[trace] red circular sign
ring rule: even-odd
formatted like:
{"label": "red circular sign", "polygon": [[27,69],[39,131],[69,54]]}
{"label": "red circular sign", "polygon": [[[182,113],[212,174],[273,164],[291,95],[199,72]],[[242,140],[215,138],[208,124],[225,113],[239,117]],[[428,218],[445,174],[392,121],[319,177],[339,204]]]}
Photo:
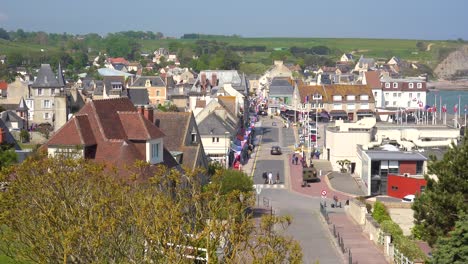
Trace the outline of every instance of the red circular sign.
{"label": "red circular sign", "polygon": [[321,193],[322,196],[326,196],[327,192],[326,190],[322,190]]}

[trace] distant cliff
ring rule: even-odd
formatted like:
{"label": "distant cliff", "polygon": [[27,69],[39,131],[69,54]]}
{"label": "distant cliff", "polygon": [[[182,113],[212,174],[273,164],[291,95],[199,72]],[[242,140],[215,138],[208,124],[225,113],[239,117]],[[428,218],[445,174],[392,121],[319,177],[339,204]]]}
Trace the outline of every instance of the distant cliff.
{"label": "distant cliff", "polygon": [[461,78],[468,78],[468,45],[465,45],[452,52],[443,60],[438,64],[434,71],[439,79],[450,80]]}

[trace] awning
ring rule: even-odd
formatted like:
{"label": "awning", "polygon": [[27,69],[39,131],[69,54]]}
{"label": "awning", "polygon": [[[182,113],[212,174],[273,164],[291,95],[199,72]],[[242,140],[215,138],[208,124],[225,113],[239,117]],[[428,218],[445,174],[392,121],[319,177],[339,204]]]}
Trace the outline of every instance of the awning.
{"label": "awning", "polygon": [[357,115],[374,115],[374,112],[372,110],[368,109],[360,109],[358,110],[357,111]]}
{"label": "awning", "polygon": [[346,112],[343,110],[334,110],[330,111],[329,115],[333,117],[346,117],[348,116]]}

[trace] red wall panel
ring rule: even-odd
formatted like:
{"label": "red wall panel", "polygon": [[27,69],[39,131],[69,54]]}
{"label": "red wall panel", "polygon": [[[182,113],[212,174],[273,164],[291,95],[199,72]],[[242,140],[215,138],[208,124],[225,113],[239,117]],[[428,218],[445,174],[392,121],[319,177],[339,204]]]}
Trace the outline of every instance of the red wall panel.
{"label": "red wall panel", "polygon": [[426,186],[426,180],[407,177],[402,176],[390,175],[389,173],[388,177],[387,192],[388,196],[398,198],[402,198],[409,194],[413,194],[420,193],[421,186]]}
{"label": "red wall panel", "polygon": [[404,173],[408,173],[411,175],[415,175],[416,173],[416,161],[401,161],[399,162],[400,168],[400,174],[403,175]]}

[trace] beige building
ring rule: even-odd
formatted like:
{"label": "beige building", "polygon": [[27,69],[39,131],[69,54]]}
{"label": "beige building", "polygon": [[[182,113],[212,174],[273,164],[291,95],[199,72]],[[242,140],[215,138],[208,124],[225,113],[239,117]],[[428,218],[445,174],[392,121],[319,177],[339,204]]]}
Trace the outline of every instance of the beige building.
{"label": "beige building", "polygon": [[158,76],[141,76],[136,79],[127,89],[140,89],[142,88],[147,89],[149,98],[150,104],[157,106],[157,105],[164,104],[167,99],[166,92],[166,83]]}
{"label": "beige building", "polygon": [[49,64],[42,64],[37,77],[31,86],[30,97],[26,101],[30,110],[30,119],[36,124],[48,123],[52,125],[55,131],[57,130],[67,122],[68,109],[67,108],[67,99],[64,91],[65,83],[60,65],[59,64],[58,77],[55,76]]}

